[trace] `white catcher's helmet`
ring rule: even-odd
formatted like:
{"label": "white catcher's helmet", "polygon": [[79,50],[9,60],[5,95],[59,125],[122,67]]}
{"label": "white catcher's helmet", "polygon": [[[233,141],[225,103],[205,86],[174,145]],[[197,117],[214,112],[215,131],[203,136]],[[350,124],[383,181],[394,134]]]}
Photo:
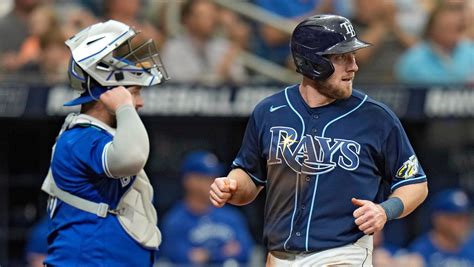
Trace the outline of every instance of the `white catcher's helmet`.
{"label": "white catcher's helmet", "polygon": [[114,20],[110,20],[105,22],[95,24],[81,31],[67,40],[65,43],[70,49],[72,54],[69,69],[69,79],[71,87],[79,92],[82,96],[65,104],[67,106],[77,105],[97,100],[100,94],[113,87],[118,86],[150,86],[158,84],[169,78],[154,43],[151,39],[133,47],[131,40],[138,34],[130,26]]}

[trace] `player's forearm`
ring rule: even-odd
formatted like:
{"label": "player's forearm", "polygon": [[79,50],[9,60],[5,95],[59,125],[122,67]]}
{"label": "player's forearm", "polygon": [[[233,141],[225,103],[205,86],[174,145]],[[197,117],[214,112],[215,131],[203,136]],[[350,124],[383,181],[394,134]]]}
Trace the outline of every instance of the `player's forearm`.
{"label": "player's forearm", "polygon": [[145,128],[135,109],[132,106],[128,105],[119,108],[116,113],[117,123],[117,129],[113,140],[107,149],[106,159],[108,170],[113,176],[118,178],[121,177],[135,175],[143,168],[147,160],[149,152],[149,142],[147,133]]}
{"label": "player's forearm", "polygon": [[402,218],[406,216],[412,212],[426,199],[428,192],[427,182],[423,182],[425,183],[420,183],[412,184],[400,187],[395,190],[389,197],[398,197],[403,203],[404,208],[402,214],[397,218]]}
{"label": "player's forearm", "polygon": [[261,188],[257,187],[255,183],[251,179],[247,173],[241,169],[234,169],[229,173],[228,178],[236,180],[238,185],[237,189],[229,200],[228,203],[235,205],[245,205],[253,201],[261,190]]}

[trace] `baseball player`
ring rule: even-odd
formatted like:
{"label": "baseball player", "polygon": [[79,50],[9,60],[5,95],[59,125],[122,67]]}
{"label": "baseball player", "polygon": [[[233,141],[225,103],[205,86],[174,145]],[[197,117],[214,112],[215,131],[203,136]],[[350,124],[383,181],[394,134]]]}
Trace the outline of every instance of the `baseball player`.
{"label": "baseball player", "polygon": [[[241,148],[227,177],[216,178],[211,186],[210,199],[214,205],[220,207],[227,203],[243,205],[253,201],[262,188],[266,187],[266,200],[264,218],[264,242],[268,250],[267,266],[371,266],[372,240],[371,234],[381,230],[387,221],[403,217],[412,212],[427,196],[426,177],[398,118],[384,105],[372,99],[363,93],[351,88],[357,69],[354,51],[370,46],[358,39],[350,21],[344,17],[333,15],[316,15],[303,20],[294,30],[291,41],[291,49],[297,71],[303,75],[302,82],[264,99],[255,108],[249,120]],[[384,185],[390,185],[391,192],[389,198],[383,197]]]}
{"label": "baseball player", "polygon": [[182,163],[181,170],[183,181],[184,197],[170,209],[162,221],[161,228],[164,241],[159,251],[174,264],[182,266],[227,266],[234,262],[239,262],[244,266],[249,261],[254,244],[245,219],[239,212],[231,207],[215,208],[210,202],[208,196],[208,188],[215,178],[222,175],[224,170],[217,157],[209,151],[197,150],[187,154]]}
{"label": "baseball player", "polygon": [[157,225],[156,212],[152,204],[153,192],[151,185],[143,169],[149,153],[149,142],[146,130],[136,111],[143,106],[143,100],[140,95],[141,87],[156,85],[168,78],[151,39],[137,46],[132,40],[137,34],[132,28],[120,22],[110,20],[105,22],[92,25],[73,36],[66,43],[72,54],[69,71],[69,78],[71,87],[81,93],[79,97],[65,104],[67,106],[81,105],[81,113],[68,115],[53,148],[50,169],[42,187],[50,196],[48,210],[51,221],[48,239],[48,255],[45,261],[46,266],[153,266],[154,254],[161,241],[161,235]]}

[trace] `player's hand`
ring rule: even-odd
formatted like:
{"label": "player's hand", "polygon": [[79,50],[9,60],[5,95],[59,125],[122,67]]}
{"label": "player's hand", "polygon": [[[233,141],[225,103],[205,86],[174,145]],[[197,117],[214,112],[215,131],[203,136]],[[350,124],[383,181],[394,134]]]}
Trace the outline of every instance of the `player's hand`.
{"label": "player's hand", "polygon": [[216,178],[210,187],[210,200],[214,206],[219,207],[221,207],[225,205],[231,198],[233,194],[237,189],[237,181],[233,179],[231,179],[227,177],[219,177],[221,178]]}
{"label": "player's hand", "polygon": [[366,234],[372,234],[382,230],[387,220],[386,214],[383,208],[379,205],[367,200],[363,200],[354,198],[352,198],[352,204],[358,207],[353,213],[355,219],[355,223],[358,227],[360,231],[364,232]]}
{"label": "player's hand", "polygon": [[124,105],[132,105],[133,107],[133,99],[131,94],[129,90],[122,86],[119,86],[107,91],[100,95],[100,100],[111,113],[115,114],[115,111],[120,107]]}

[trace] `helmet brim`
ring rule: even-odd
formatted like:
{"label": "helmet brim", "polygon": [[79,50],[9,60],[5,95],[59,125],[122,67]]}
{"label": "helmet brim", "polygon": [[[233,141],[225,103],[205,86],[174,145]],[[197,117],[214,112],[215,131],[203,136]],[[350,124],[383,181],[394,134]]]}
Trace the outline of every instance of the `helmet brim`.
{"label": "helmet brim", "polygon": [[351,52],[364,48],[371,46],[372,44],[362,41],[355,37],[350,40],[341,42],[336,44],[333,46],[327,49],[323,52],[320,54],[324,55],[337,54],[342,54]]}
{"label": "helmet brim", "polygon": [[80,105],[91,102],[95,101],[99,98],[101,94],[108,90],[107,88],[98,86],[94,86],[91,90],[92,95],[87,91],[80,95],[79,97],[72,100],[63,104],[63,106],[73,106]]}

